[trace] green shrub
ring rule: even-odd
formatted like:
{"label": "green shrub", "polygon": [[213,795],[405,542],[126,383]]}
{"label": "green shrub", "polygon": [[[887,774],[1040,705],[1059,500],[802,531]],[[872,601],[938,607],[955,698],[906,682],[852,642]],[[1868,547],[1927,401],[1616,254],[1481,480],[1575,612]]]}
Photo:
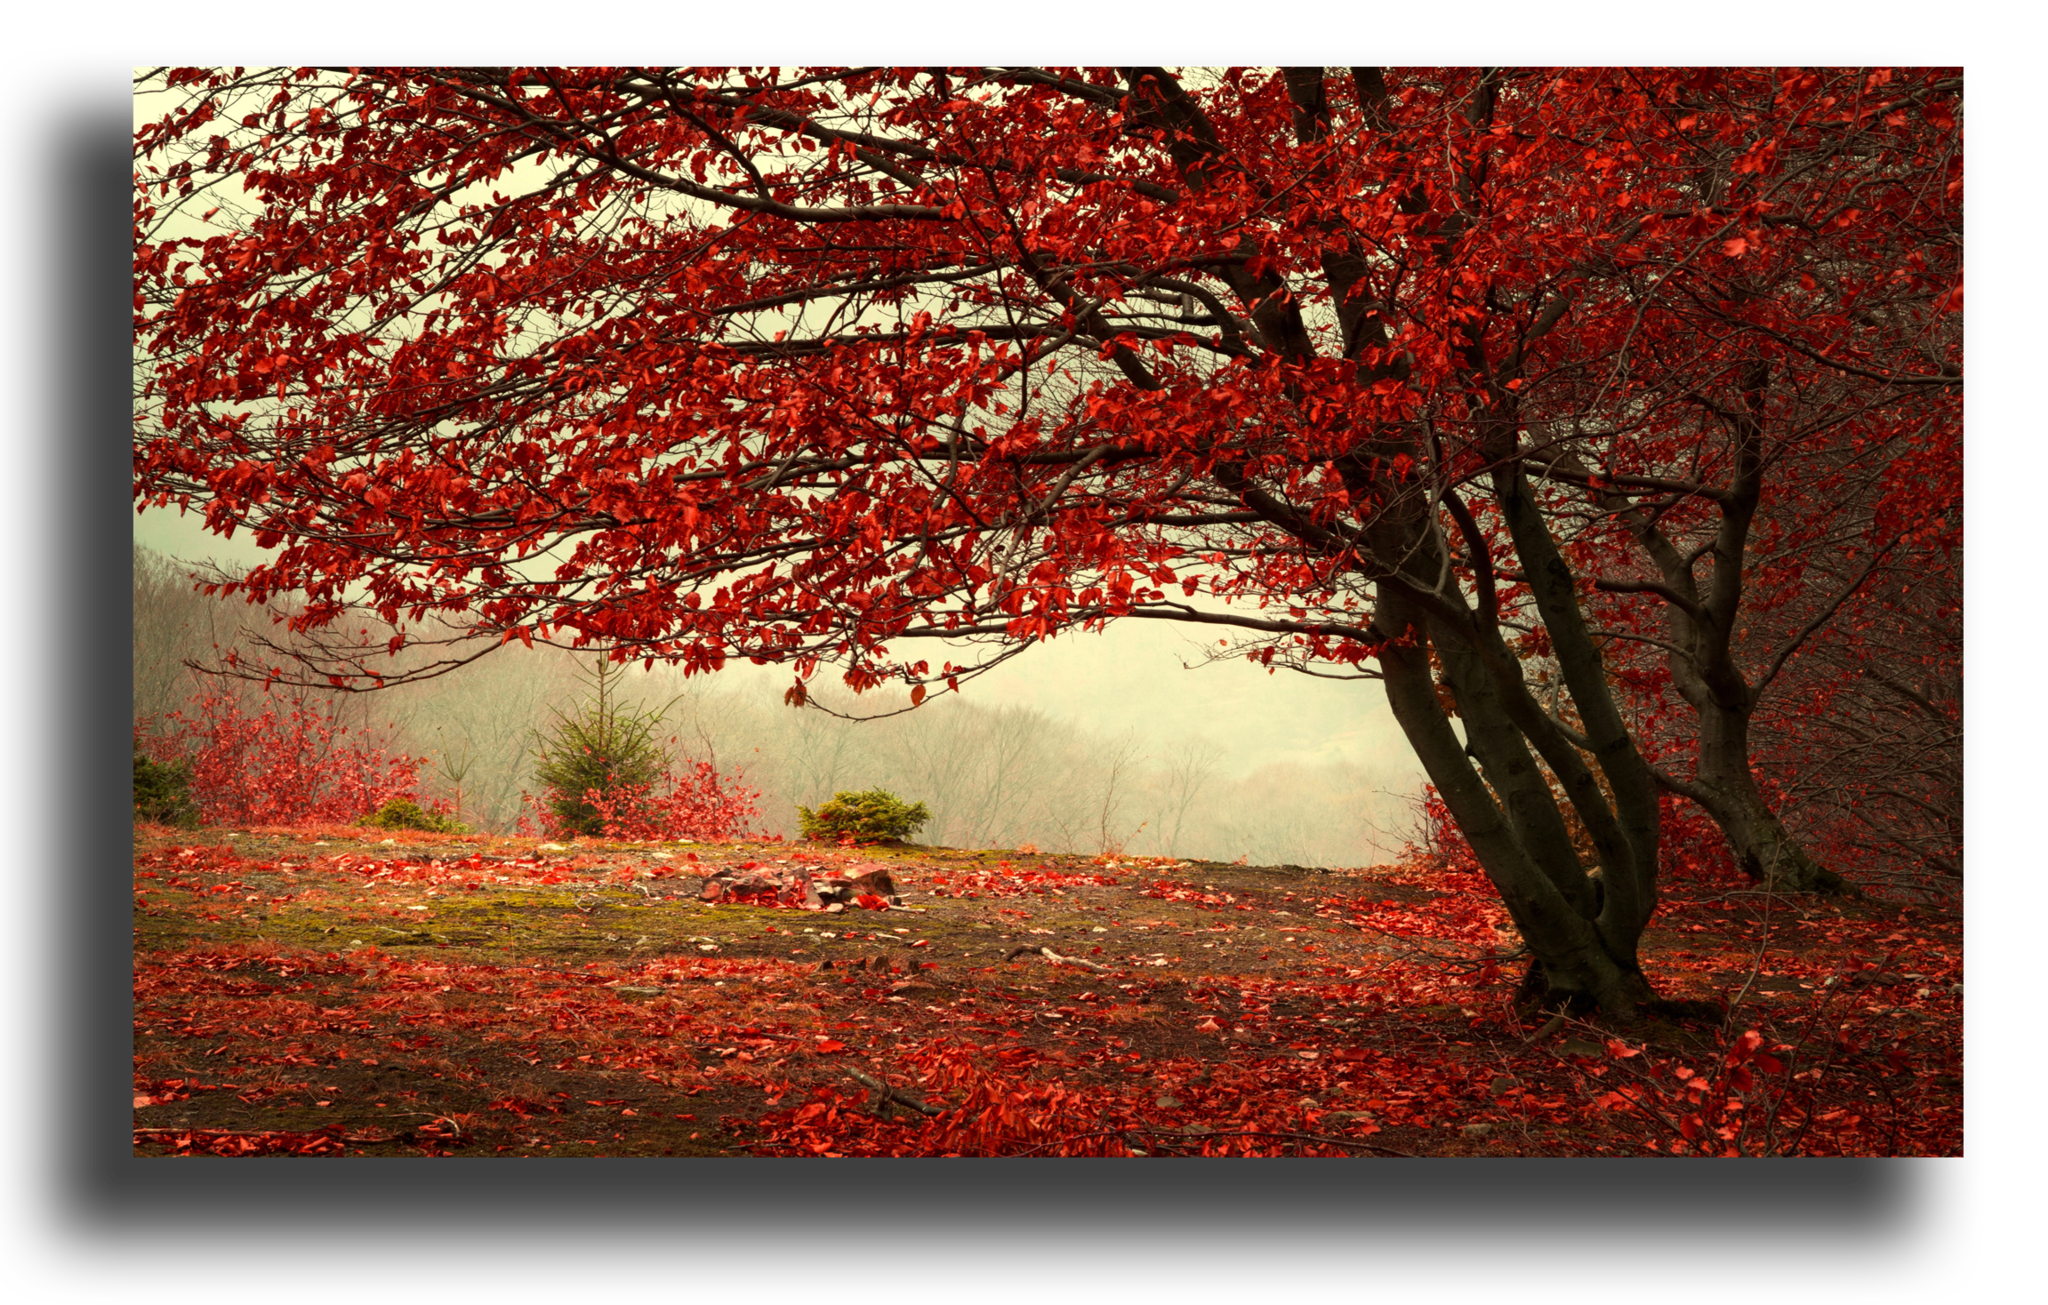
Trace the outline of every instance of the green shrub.
{"label": "green shrub", "polygon": [[190,761],[181,758],[167,762],[156,762],[137,749],[134,753],[133,792],[135,821],[195,829],[200,823],[199,809],[189,794],[191,771]]}
{"label": "green shrub", "polygon": [[890,792],[876,789],[859,792],[838,792],[815,811],[799,805],[799,822],[803,836],[816,840],[837,840],[848,837],[863,841],[907,838],[931,818],[923,802],[911,806]]}
{"label": "green shrub", "polygon": [[413,801],[406,799],[394,799],[383,806],[380,810],[357,821],[357,825],[388,830],[409,830],[453,834],[464,834],[470,832],[469,827],[447,816],[421,808]]}

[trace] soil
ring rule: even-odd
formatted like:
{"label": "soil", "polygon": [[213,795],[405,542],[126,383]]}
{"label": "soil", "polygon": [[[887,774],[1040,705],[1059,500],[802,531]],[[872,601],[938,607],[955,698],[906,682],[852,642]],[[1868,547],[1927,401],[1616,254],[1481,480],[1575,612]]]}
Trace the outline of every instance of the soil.
{"label": "soil", "polygon": [[[901,1135],[950,1103],[942,1084],[919,1084],[911,1048],[957,1045],[1027,1080],[1122,1103],[1116,1143],[1142,1155],[1213,1150],[1219,1119],[1253,1120],[1260,1147],[1349,1155],[1642,1154],[1642,1120],[1589,1107],[1606,1080],[1600,1031],[1560,1024],[1532,1044],[1512,1014],[1513,936],[1477,878],[1388,866],[1349,871],[894,845],[853,848],[777,843],[576,844],[356,830],[181,831],[144,825],[136,834],[136,1154],[722,1155],[795,1153],[793,1112],[811,1100],[846,1104],[866,1133]],[[1801,1136],[1856,1152],[1960,1153],[1960,936],[1942,917],[1881,903],[1751,898],[1724,886],[1667,900],[1645,947],[1646,968],[1666,996],[1745,1004],[1749,1021],[1785,1026],[1773,1044],[1842,1078],[1860,1064],[1884,1082],[1883,1049],[1841,1052],[1798,1018],[1855,987],[1910,1063],[1850,1125],[1806,1106]],[[818,873],[887,866],[904,906],[827,912],[698,901],[700,875],[745,864]],[[1719,1021],[1652,1032],[1673,1057],[1701,1056],[1721,1031]],[[1889,927],[1918,951],[1872,964],[1864,942]]]}

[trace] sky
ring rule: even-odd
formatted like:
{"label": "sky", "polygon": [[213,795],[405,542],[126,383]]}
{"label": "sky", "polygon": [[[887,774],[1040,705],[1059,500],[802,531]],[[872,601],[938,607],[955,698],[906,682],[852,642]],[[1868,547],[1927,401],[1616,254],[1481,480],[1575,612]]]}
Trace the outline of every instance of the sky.
{"label": "sky", "polygon": [[[1382,688],[1374,681],[1334,681],[1233,661],[1205,663],[1202,652],[1216,643],[1190,628],[1168,622],[1128,620],[1097,633],[1072,633],[1041,644],[961,686],[964,698],[991,706],[1022,705],[1109,736],[1134,732],[1155,755],[1183,738],[1201,737],[1221,748],[1223,772],[1238,777],[1273,763],[1348,763],[1383,773],[1404,768],[1419,789],[1423,776],[1387,706]],[[134,540],[171,557],[247,565],[262,556],[245,531],[230,540],[208,533],[197,515],[165,508],[135,515]],[[718,685],[779,695],[792,679],[791,671],[780,666],[757,667],[741,661],[718,673]]]}

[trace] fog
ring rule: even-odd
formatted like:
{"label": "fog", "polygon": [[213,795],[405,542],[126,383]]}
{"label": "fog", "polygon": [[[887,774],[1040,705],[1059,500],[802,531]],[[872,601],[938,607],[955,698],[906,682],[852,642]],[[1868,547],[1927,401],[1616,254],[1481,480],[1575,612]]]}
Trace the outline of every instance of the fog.
{"label": "fog", "polygon": [[[798,804],[814,807],[839,791],[883,787],[932,811],[917,841],[944,846],[1155,855],[1268,864],[1359,866],[1392,859],[1412,831],[1420,769],[1390,727],[1377,683],[1317,681],[1231,662],[1202,666],[1203,646],[1166,629],[1071,636],[1033,649],[955,694],[938,694],[911,712],[905,695],[876,690],[858,698],[821,672],[807,708],[786,706],[789,669],[738,664],[710,676],[634,665],[622,679],[626,701],[663,717],[659,735],[679,758],[706,760],[760,794],[758,828],[793,838]],[[422,758],[421,795],[458,808],[465,822],[501,833],[513,829],[532,790],[532,749],[558,714],[588,701],[594,654],[512,644],[449,676],[368,694],[288,693],[328,701],[356,737]],[[275,634],[262,611],[193,592],[190,564],[136,545],[134,693],[138,721],[156,720],[189,704],[203,677],[187,666],[246,643],[252,627]],[[246,683],[230,686],[244,696],[262,692]]]}

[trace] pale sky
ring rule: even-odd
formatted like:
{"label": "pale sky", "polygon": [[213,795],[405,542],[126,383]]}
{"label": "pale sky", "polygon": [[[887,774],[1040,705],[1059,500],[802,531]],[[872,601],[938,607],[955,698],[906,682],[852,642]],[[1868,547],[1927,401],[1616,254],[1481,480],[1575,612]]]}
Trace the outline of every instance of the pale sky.
{"label": "pale sky", "polygon": [[[1370,681],[1333,681],[1267,669],[1239,660],[1201,665],[1202,640],[1215,647],[1214,627],[1189,627],[1161,621],[1131,620],[1113,624],[1101,634],[1074,633],[1043,643],[963,686],[963,698],[988,705],[1021,704],[1110,736],[1134,729],[1149,747],[1163,747],[1184,736],[1202,736],[1224,749],[1224,771],[1241,776],[1267,764],[1292,761],[1312,765],[1346,762],[1374,769],[1405,768],[1419,789],[1423,775],[1387,707],[1381,685]],[[229,540],[208,533],[197,515],[161,508],[135,517],[135,541],[173,557],[247,564],[262,556],[246,531]],[[791,669],[736,661],[720,673],[717,683],[780,692],[793,678]],[[830,670],[820,670],[820,684],[833,684]]]}

